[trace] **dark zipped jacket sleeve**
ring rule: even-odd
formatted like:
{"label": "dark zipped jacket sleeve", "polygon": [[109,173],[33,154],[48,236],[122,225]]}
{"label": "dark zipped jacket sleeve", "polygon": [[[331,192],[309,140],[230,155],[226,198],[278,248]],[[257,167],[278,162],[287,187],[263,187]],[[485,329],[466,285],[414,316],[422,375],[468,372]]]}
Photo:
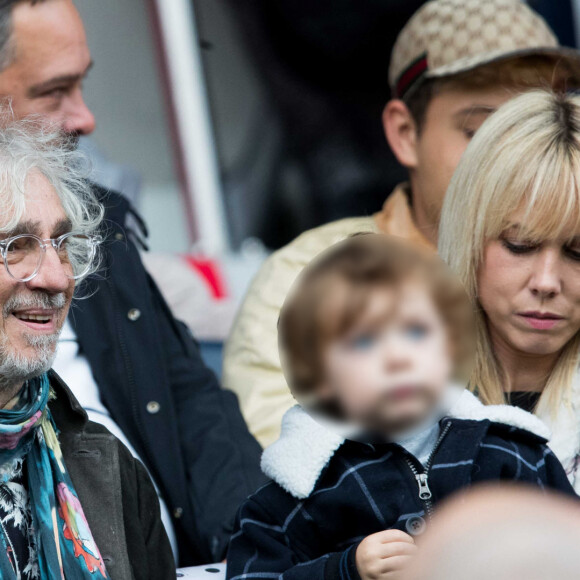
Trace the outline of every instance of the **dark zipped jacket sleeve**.
{"label": "dark zipped jacket sleeve", "polygon": [[[507,432],[505,427],[498,427],[493,425],[481,445],[476,464],[477,468],[473,474],[473,483],[484,482],[490,480],[511,480],[516,483],[527,484],[562,493],[572,497],[578,499],[562,465],[550,448],[540,438],[534,439],[528,434],[521,438]],[[506,434],[511,440],[511,448],[506,445]]]}
{"label": "dark zipped jacket sleeve", "polygon": [[[228,554],[227,580],[240,580],[247,577],[278,578],[285,580],[361,580],[355,564],[356,545],[309,560],[307,554],[311,553],[317,533],[315,526],[309,526],[304,514],[300,514],[301,505],[298,501],[284,522],[272,516],[260,502],[250,498],[242,507],[238,515],[237,526],[238,530],[232,537]],[[300,525],[303,533],[298,536],[288,534],[287,520],[294,517],[301,519]],[[305,527],[312,528],[305,531]]]}
{"label": "dark zipped jacket sleeve", "polygon": [[[138,454],[159,487],[172,515],[178,542],[181,566],[197,565],[224,559],[238,506],[266,480],[259,467],[261,448],[247,429],[234,394],[221,388],[217,378],[202,360],[197,343],[185,325],[175,319],[155,283],[145,270],[137,247],[147,235],[146,229],[125,198],[94,186],[95,193],[105,208],[106,239],[101,248],[102,262],[99,272],[88,280],[82,293],[89,296],[76,302],[68,317],[77,334],[81,350],[89,362],[103,402]],[[132,216],[134,225],[127,225],[127,218]]]}
{"label": "dark zipped jacket sleeve", "polygon": [[256,490],[266,479],[259,469],[260,447],[249,432],[239,409],[237,397],[230,391],[221,388],[214,374],[202,360],[195,340],[187,327],[173,318],[157,288],[151,279],[152,289],[161,311],[166,310],[161,322],[162,333],[160,337],[168,364],[169,376],[177,418],[181,449],[184,458],[188,482],[188,491],[199,532],[204,538],[209,539],[209,549],[214,560],[220,560],[224,558],[233,529],[236,510],[249,494]]}
{"label": "dark zipped jacket sleeve", "polygon": [[546,472],[545,476],[546,482],[546,486],[551,489],[559,491],[577,499],[578,497],[573,488],[561,463],[550,449],[546,447],[547,452],[545,459],[546,462],[545,467]]}

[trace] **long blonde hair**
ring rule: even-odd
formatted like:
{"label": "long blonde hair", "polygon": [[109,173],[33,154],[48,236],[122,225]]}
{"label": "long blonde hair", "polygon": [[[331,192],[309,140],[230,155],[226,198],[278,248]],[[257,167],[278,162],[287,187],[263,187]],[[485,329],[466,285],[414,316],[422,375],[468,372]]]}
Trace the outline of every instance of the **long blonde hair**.
{"label": "long blonde hair", "polygon": [[[560,237],[565,227],[580,228],[580,96],[559,95],[546,91],[533,91],[517,97],[500,108],[479,130],[464,154],[447,192],[440,221],[439,254],[460,277],[476,308],[476,362],[470,383],[485,404],[499,404],[505,402],[503,373],[492,347],[485,314],[478,301],[477,275],[487,240],[498,238],[509,224],[507,220],[517,211],[523,211],[521,230],[527,239],[539,241]],[[554,413],[570,389],[579,361],[580,331],[564,347],[547,380],[537,411]]]}

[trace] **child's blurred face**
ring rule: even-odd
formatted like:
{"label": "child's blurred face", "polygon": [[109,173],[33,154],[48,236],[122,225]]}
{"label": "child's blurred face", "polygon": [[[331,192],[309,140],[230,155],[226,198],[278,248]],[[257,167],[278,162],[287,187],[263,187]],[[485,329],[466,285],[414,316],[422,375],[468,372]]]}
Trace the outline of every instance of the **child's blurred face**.
{"label": "child's blurred face", "polygon": [[398,289],[378,289],[370,296],[367,307],[361,318],[347,334],[330,342],[324,352],[324,383],[320,386],[319,395],[324,398],[336,400],[347,419],[369,429],[387,434],[394,434],[418,424],[434,411],[450,380],[453,366],[447,329],[435,303],[423,284],[409,282]]}

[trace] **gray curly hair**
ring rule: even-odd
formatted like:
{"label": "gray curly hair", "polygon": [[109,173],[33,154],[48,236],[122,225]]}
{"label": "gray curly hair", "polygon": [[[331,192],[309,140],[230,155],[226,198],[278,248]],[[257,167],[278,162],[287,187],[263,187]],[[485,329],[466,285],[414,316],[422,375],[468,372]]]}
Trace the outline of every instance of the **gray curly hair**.
{"label": "gray curly hair", "polygon": [[[27,179],[31,173],[37,172],[44,176],[54,188],[61,201],[65,214],[71,223],[72,231],[92,236],[101,229],[104,210],[94,195],[88,179],[89,163],[83,155],[72,147],[70,142],[57,131],[47,127],[37,120],[28,119],[4,123],[0,121],[0,210],[2,217],[0,221],[0,233],[7,234],[14,230],[22,218],[26,207],[26,191]],[[95,259],[95,269],[98,263]]]}

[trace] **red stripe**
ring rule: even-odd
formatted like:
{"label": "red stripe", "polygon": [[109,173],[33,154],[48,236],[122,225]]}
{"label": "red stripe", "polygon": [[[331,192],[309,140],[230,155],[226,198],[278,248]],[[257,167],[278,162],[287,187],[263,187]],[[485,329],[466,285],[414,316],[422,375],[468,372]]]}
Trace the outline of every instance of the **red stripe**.
{"label": "red stripe", "polygon": [[422,74],[427,70],[428,65],[426,57],[423,57],[408,69],[401,77],[397,85],[397,96],[401,97],[412,82],[418,78]]}
{"label": "red stripe", "polygon": [[183,256],[188,265],[200,275],[207,284],[211,292],[212,297],[217,300],[221,300],[227,298],[228,296],[226,285],[219,266],[215,261],[191,256]]}

